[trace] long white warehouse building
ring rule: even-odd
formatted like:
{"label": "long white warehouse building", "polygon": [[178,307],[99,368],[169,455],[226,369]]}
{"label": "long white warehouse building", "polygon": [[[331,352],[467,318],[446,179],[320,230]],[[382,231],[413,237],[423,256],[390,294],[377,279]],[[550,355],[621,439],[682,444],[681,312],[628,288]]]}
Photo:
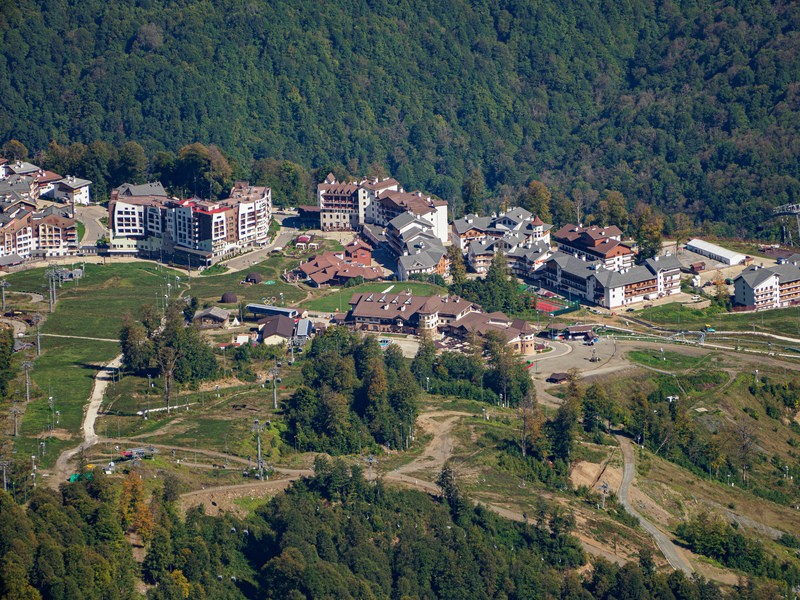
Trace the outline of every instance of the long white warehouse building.
{"label": "long white warehouse building", "polygon": [[686,244],[686,249],[690,251],[712,259],[718,262],[728,265],[738,265],[743,263],[746,259],[746,255],[729,250],[715,244],[699,239],[693,239]]}

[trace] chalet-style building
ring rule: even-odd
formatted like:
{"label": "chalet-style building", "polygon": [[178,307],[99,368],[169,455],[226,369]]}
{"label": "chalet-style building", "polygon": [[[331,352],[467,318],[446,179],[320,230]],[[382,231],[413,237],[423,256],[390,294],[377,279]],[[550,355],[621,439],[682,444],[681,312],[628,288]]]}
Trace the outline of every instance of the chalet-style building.
{"label": "chalet-style building", "polygon": [[589,261],[601,261],[606,269],[619,271],[633,267],[635,259],[635,252],[627,245],[621,242],[622,232],[617,226],[604,227],[592,226],[585,227],[578,225],[568,224],[552,234],[553,241],[561,252],[583,258]]}
{"label": "chalet-style building", "polygon": [[467,253],[472,242],[482,242],[487,243],[492,240],[498,240],[510,235],[509,240],[513,240],[514,245],[526,245],[541,242],[549,245],[552,226],[543,222],[539,217],[520,207],[516,207],[507,211],[484,217],[473,214],[467,215],[453,222],[453,238],[458,244],[463,253]]}
{"label": "chalet-style building", "polygon": [[304,281],[310,285],[317,287],[324,285],[344,285],[349,281],[360,277],[366,281],[378,280],[383,278],[383,271],[380,267],[365,266],[361,263],[347,257],[346,252],[327,252],[313,256],[307,261],[299,265],[291,274],[287,275],[286,279],[292,281]]}
{"label": "chalet-style building", "polygon": [[473,335],[484,339],[492,333],[499,335],[504,341],[520,354],[525,355],[530,355],[542,350],[544,346],[536,343],[536,329],[529,323],[522,319],[511,319],[501,312],[497,312],[488,314],[480,312],[472,312],[449,324],[445,329],[448,334],[468,341]]}
{"label": "chalet-style building", "polygon": [[396,294],[367,292],[354,294],[349,302],[351,308],[347,316],[348,322],[357,329],[378,332],[398,332],[415,334],[423,329],[431,332],[463,317],[471,312],[476,312],[481,309],[470,302],[456,296],[416,296],[408,292]]}
{"label": "chalet-style building", "polygon": [[734,304],[741,306],[750,307],[756,310],[784,307],[800,303],[800,269],[795,261],[768,267],[753,265],[746,268],[734,279]]}
{"label": "chalet-style building", "polygon": [[603,261],[591,261],[558,251],[546,263],[544,268],[537,272],[541,284],[575,300],[582,299],[612,309],[635,303],[671,295],[680,291],[680,261],[673,255],[658,256],[647,260],[644,264],[619,271],[608,269]]}

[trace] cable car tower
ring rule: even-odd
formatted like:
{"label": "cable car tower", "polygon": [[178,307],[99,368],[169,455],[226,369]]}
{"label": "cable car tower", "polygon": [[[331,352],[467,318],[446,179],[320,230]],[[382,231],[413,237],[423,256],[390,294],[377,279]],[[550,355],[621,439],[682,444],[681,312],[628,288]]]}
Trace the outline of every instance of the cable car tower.
{"label": "cable car tower", "polygon": [[[800,203],[792,203],[783,205],[773,208],[773,217],[786,217],[795,216],[798,234],[798,239],[800,242]],[[788,245],[794,245],[790,229],[787,230],[786,225],[782,224],[784,243]]]}

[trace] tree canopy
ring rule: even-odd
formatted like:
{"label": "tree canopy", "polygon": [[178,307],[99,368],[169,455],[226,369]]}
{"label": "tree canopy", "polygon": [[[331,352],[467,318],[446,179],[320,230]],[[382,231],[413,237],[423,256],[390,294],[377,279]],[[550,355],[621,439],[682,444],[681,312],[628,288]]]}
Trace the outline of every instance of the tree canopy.
{"label": "tree canopy", "polygon": [[[458,214],[493,195],[517,197],[527,191],[526,204],[541,202],[535,180],[556,191],[550,204],[572,202],[579,218],[609,210],[598,206],[606,189],[622,193],[629,213],[638,201],[657,207],[669,232],[687,220],[721,235],[777,235],[779,224],[764,217],[770,206],[800,197],[797,90],[800,62],[796,32],[800,8],[796,2],[711,2],[663,4],[645,0],[613,4],[502,1],[365,3],[231,0],[227,2],[146,0],[135,3],[89,0],[78,3],[23,0],[4,3],[0,18],[0,139],[9,158],[36,156],[51,144],[81,143],[86,175],[104,189],[103,177],[170,178],[188,193],[216,193],[223,178],[251,175],[280,189],[279,202],[294,203],[309,190],[309,173],[392,174],[408,188],[419,187],[449,200]],[[143,174],[141,154],[131,141],[141,146],[148,158],[148,171]],[[558,223],[562,212],[551,206],[553,217]]]}

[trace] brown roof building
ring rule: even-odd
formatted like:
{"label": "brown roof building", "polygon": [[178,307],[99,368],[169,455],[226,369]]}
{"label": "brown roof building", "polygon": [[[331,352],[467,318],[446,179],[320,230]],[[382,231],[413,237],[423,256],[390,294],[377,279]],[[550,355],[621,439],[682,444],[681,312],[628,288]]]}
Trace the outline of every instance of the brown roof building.
{"label": "brown roof building", "polygon": [[584,227],[579,225],[567,224],[552,234],[553,241],[562,252],[584,258],[591,261],[601,260],[606,268],[616,271],[632,267],[634,263],[635,253],[629,246],[621,242],[622,232],[617,226],[602,227],[594,226]]}
{"label": "brown roof building", "polygon": [[305,280],[312,285],[316,286],[327,285],[343,285],[348,281],[361,276],[366,282],[383,278],[383,271],[377,267],[365,266],[359,262],[346,259],[344,253],[327,252],[312,257],[306,262],[299,265],[289,278],[295,280]]}

